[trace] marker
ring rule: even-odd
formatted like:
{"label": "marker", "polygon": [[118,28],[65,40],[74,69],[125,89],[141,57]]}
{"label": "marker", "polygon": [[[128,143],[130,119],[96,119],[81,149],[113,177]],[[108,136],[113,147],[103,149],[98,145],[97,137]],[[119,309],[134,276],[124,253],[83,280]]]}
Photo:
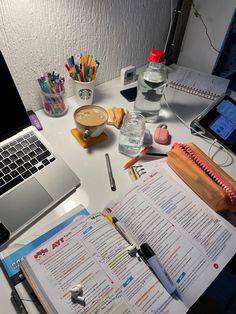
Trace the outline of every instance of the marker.
{"label": "marker", "polygon": [[170,295],[174,294],[177,289],[177,287],[173,282],[160,262],[152,249],[147,243],[144,243],[140,245],[141,255],[146,261],[148,265],[152,270],[163,286]]}
{"label": "marker", "polygon": [[111,190],[114,191],[116,190],[115,180],[114,179],[111,166],[110,159],[108,153],[105,154],[106,161],[108,172],[110,183]]}

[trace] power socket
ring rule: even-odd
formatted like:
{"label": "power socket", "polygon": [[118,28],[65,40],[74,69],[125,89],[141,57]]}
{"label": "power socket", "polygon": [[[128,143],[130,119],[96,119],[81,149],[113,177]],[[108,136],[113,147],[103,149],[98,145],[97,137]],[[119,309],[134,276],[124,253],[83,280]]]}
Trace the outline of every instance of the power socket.
{"label": "power socket", "polygon": [[120,78],[121,82],[123,85],[127,85],[128,84],[136,81],[136,67],[131,65],[129,66],[121,69],[121,74]]}

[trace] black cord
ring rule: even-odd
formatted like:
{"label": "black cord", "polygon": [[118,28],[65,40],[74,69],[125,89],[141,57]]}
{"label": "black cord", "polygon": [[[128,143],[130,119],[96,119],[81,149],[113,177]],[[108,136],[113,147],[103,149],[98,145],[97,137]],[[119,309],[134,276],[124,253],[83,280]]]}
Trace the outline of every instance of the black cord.
{"label": "black cord", "polygon": [[220,53],[220,51],[215,48],[209,35],[207,27],[201,15],[198,10],[197,10],[195,5],[193,1],[192,0],[193,11],[194,9],[194,14],[198,19],[199,17],[205,29],[206,34],[210,44],[213,49],[218,53]]}

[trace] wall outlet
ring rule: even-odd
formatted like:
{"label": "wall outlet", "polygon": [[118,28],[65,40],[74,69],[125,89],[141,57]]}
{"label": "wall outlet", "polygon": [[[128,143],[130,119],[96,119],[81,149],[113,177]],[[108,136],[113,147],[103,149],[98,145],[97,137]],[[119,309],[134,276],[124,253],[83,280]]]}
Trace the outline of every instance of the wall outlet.
{"label": "wall outlet", "polygon": [[121,69],[121,77],[120,75],[121,82],[123,85],[127,85],[128,84],[136,81],[136,67],[131,65],[129,66]]}

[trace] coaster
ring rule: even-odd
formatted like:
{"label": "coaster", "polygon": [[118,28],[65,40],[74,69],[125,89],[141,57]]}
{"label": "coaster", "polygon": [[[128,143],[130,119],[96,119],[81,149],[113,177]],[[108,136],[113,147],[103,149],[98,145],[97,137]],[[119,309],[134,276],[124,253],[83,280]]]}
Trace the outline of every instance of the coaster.
{"label": "coaster", "polygon": [[101,142],[108,139],[108,137],[106,133],[104,132],[100,135],[96,137],[94,137],[86,141],[83,138],[83,134],[80,132],[79,132],[77,128],[73,128],[72,130],[71,128],[71,133],[77,140],[83,148],[87,148],[91,146]]}

